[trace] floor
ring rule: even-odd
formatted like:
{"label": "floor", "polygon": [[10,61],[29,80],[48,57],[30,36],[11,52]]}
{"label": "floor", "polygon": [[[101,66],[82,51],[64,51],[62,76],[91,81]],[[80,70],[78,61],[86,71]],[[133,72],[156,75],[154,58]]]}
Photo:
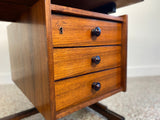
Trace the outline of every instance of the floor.
{"label": "floor", "polygon": [[[128,78],[128,88],[126,93],[119,93],[101,101],[101,103],[107,105],[109,109],[113,110],[118,113],[124,116],[125,116],[126,120],[160,120],[160,77],[156,76],[158,77],[146,77],[132,78]],[[33,107],[31,103],[29,101],[15,85],[0,85],[0,118],[1,118],[8,115]],[[88,108],[84,108],[72,114],[58,120],[108,120],[92,110]],[[23,119],[24,120],[44,120],[43,116],[40,114],[36,114],[36,115]]]}

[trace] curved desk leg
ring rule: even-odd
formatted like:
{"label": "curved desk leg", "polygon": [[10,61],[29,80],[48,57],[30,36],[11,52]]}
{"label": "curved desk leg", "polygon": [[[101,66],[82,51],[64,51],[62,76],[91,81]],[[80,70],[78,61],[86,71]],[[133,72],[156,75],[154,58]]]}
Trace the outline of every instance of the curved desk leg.
{"label": "curved desk leg", "polygon": [[[99,103],[95,103],[97,104],[94,104],[90,106],[89,107],[97,112],[101,114],[109,120],[124,120],[126,119],[122,116],[110,110],[105,106]],[[32,115],[37,114],[38,112],[36,108],[33,108],[19,113],[17,113],[13,115],[8,116],[4,118],[0,118],[0,120],[18,120],[22,119],[26,117],[28,117]]]}
{"label": "curved desk leg", "polygon": [[29,109],[25,111],[23,111],[19,113],[14,114],[3,118],[0,118],[0,120],[19,120],[30,116],[38,113],[37,109],[35,108],[31,108],[33,109]]}
{"label": "curved desk leg", "polygon": [[90,106],[89,107],[99,113],[105,117],[109,120],[124,120],[126,119],[122,116],[110,110],[105,106],[99,103],[96,103]]}

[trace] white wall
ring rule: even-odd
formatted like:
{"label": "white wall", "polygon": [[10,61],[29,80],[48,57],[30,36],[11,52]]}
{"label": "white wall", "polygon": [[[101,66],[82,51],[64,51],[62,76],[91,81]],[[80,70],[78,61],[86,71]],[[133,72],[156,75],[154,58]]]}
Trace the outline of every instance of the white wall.
{"label": "white wall", "polygon": [[9,54],[8,50],[9,52],[8,46],[7,31],[7,26],[11,23],[7,22],[0,22],[0,84],[12,83],[11,80],[10,65],[9,58]]}
{"label": "white wall", "polygon": [[[128,75],[129,77],[142,76],[147,76],[160,75],[160,18],[159,9],[160,1],[158,0],[145,0],[144,2],[133,5],[118,9],[116,14],[113,15],[118,15],[127,14],[129,15],[129,19],[128,44]],[[0,84],[7,83],[12,83],[11,80],[10,67],[9,58],[8,47],[7,32],[7,28],[6,28],[9,23],[1,22],[0,23],[0,74]]]}
{"label": "white wall", "polygon": [[129,20],[128,27],[129,25],[128,34],[128,76],[147,76],[160,75],[160,15],[159,10],[160,0],[143,0],[145,1],[137,4],[122,8],[118,9],[116,15],[128,14],[129,16]]}

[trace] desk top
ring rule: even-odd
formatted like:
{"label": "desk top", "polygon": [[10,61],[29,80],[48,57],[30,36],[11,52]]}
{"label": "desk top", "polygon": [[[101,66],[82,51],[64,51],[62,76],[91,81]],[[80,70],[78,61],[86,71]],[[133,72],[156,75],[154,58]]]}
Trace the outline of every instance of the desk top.
{"label": "desk top", "polygon": [[72,0],[72,2],[69,0],[51,0],[53,4],[55,4],[67,6],[77,8],[88,10],[90,10],[101,6],[110,2],[115,2],[117,6],[117,8],[124,7],[122,6],[127,6],[132,4],[136,4],[135,3],[143,1],[144,0]]}
{"label": "desk top", "polygon": [[[0,0],[0,20],[5,21],[16,21],[16,20],[19,15],[20,14],[31,6],[38,0]],[[144,1],[142,0],[71,0],[51,0],[51,3],[61,5],[77,8],[88,10],[90,10],[103,5],[109,3],[107,2],[112,2],[112,1],[116,3],[117,7],[118,8],[129,5],[134,4],[138,2]]]}

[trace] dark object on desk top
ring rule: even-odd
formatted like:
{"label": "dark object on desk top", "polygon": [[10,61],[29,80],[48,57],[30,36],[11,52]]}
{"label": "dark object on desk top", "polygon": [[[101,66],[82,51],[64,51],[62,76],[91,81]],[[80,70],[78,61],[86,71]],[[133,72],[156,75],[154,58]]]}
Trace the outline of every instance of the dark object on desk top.
{"label": "dark object on desk top", "polygon": [[115,13],[116,11],[116,3],[114,2],[110,2],[108,3],[93,9],[91,9],[91,11],[95,11],[96,12],[109,14],[110,13]]}

